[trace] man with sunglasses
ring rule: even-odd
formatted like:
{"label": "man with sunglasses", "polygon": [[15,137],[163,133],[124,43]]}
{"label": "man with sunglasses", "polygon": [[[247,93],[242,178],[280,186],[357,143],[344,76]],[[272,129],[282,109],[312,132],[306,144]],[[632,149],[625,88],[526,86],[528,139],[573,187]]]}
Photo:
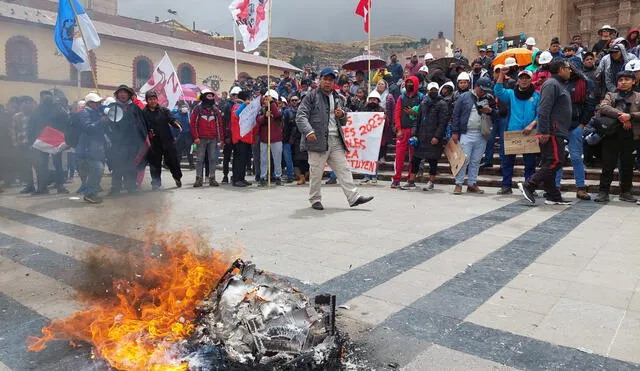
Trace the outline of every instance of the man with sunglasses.
{"label": "man with sunglasses", "polygon": [[552,75],[542,86],[540,93],[540,99],[538,107],[537,129],[538,133],[537,137],[539,142],[541,153],[540,169],[532,178],[517,185],[525,198],[531,203],[535,203],[535,191],[541,183],[544,183],[544,189],[546,193],[546,205],[570,205],[571,203],[563,199],[559,190],[555,184],[555,174],[565,160],[565,140],[568,138],[572,115],[572,105],[571,96],[566,86],[571,74],[570,64],[565,59],[557,59],[550,63],[549,70]]}

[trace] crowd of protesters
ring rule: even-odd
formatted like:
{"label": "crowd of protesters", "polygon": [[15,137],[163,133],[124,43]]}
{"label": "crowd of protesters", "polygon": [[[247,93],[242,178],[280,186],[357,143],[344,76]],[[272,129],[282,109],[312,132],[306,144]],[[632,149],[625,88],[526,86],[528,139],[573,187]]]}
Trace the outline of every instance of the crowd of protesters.
{"label": "crowd of protesters", "polygon": [[[526,64],[507,57],[502,64],[492,64],[495,54],[491,48],[479,48],[479,55],[470,61],[457,48],[454,62],[445,67],[430,68],[435,59],[428,52],[421,61],[415,52],[403,66],[393,54],[387,66],[371,73],[369,82],[364,71],[347,72],[326,68],[317,74],[309,67],[293,76],[287,71],[276,81],[244,77],[219,96],[209,88],[201,91],[196,102],[181,102],[175,107],[163,107],[154,91],[147,92],[142,102],[131,88],[123,84],[108,98],[92,92],[71,107],[62,93],[54,89],[41,92],[38,102],[30,96],[13,97],[2,111],[2,124],[7,133],[2,144],[4,161],[0,176],[6,185],[19,182],[25,186],[21,193],[46,194],[52,184],[59,194],[70,192],[64,187],[78,172],[82,185],[77,191],[89,203],[100,203],[101,181],[105,165],[111,173],[110,195],[139,191],[148,164],[153,191],[162,187],[162,168],[168,169],[177,187],[183,186],[181,165],[184,159],[195,172],[193,187],[218,187],[221,183],[243,188],[254,185],[246,176],[252,172],[257,186],[311,183],[310,200],[314,208],[321,209],[320,183],[326,162],[333,162],[333,170],[327,183],[340,183],[352,207],[372,200],[359,194],[344,160],[346,149],[341,127],[347,112],[385,112],[386,119],[379,159],[383,159],[395,141],[395,169],[390,188],[414,189],[424,164],[428,164],[428,181],[422,190],[429,191],[435,188],[438,165],[447,141],[459,143],[467,158],[455,180],[454,194],[462,194],[465,181],[468,193],[485,193],[478,185],[479,169],[492,166],[497,142],[503,183],[498,195],[512,194],[515,156],[504,154],[504,132],[519,131],[526,135],[536,131],[541,153],[523,155],[525,182],[518,185],[526,199],[535,203],[536,189],[543,186],[547,204],[569,204],[560,194],[561,173],[568,152],[579,199],[591,200],[585,184],[585,165],[592,166],[597,159],[603,168],[595,201],[608,202],[614,169],[619,168],[622,201],[637,202],[631,192],[634,167],[640,162],[640,49],[637,29],[632,29],[626,37],[618,37],[616,29],[607,25],[598,30],[600,40],[590,49],[575,36],[564,48],[558,38],[551,39],[547,50],[539,49],[533,36],[526,39],[521,46],[533,51]],[[55,154],[34,150],[33,145],[46,125],[65,133],[65,145]],[[261,107],[253,130],[241,136],[240,115],[256,96],[261,98]],[[377,176],[366,176],[361,183],[377,183]],[[216,177],[216,169],[222,156],[222,178]],[[401,185],[407,157],[407,182]],[[329,113],[308,119],[320,111]],[[62,155],[68,154],[65,168]]]}

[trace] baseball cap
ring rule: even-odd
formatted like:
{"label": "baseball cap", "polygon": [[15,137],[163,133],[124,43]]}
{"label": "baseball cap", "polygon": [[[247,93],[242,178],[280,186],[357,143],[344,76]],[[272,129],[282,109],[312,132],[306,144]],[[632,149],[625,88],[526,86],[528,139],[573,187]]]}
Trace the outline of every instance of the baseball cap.
{"label": "baseball cap", "polygon": [[476,85],[486,92],[492,92],[492,84],[491,80],[487,77],[486,77],[482,76],[484,77],[479,78]]}
{"label": "baseball cap", "polygon": [[616,44],[611,48],[611,52],[618,51],[620,51],[620,53],[623,49],[621,44]]}
{"label": "baseball cap", "polygon": [[639,72],[640,70],[640,60],[631,60],[626,64],[625,69],[627,71],[635,72]]}
{"label": "baseball cap", "polygon": [[330,75],[331,75],[336,79],[338,77],[335,70],[334,69],[330,67],[325,67],[320,73],[320,77],[324,77]]}
{"label": "baseball cap", "polygon": [[435,89],[439,90],[439,84],[436,82],[430,82],[427,86],[427,91],[428,91],[435,88]]}
{"label": "baseball cap", "polygon": [[533,74],[532,72],[527,70],[523,70],[518,73],[518,77],[520,77],[524,75],[526,75],[530,78],[532,78]]}

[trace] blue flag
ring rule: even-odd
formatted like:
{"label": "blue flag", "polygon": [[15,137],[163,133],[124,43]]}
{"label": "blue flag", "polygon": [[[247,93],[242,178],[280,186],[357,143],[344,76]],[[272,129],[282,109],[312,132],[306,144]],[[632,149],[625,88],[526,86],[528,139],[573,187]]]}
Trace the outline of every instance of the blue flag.
{"label": "blue flag", "polygon": [[[54,40],[59,50],[67,59],[72,64],[80,71],[87,71],[91,70],[88,54],[88,50],[96,49],[100,44],[100,40],[97,31],[80,3],[76,0],[59,0],[58,15],[54,30]],[[85,41],[81,36],[85,35]]]}

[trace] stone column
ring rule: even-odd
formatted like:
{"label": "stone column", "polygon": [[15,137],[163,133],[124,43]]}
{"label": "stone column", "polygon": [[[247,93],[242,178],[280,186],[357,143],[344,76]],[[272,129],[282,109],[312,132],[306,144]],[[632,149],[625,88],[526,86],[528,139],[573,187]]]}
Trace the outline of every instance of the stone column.
{"label": "stone column", "polygon": [[579,28],[578,32],[581,36],[583,43],[588,44],[589,48],[590,48],[598,41],[597,30],[600,26],[594,24],[594,10],[595,2],[591,1],[575,1],[575,7],[578,12]]}
{"label": "stone column", "polygon": [[625,37],[631,26],[632,4],[632,0],[621,0],[619,4],[618,11],[618,21],[617,23],[619,32],[619,36]]}

